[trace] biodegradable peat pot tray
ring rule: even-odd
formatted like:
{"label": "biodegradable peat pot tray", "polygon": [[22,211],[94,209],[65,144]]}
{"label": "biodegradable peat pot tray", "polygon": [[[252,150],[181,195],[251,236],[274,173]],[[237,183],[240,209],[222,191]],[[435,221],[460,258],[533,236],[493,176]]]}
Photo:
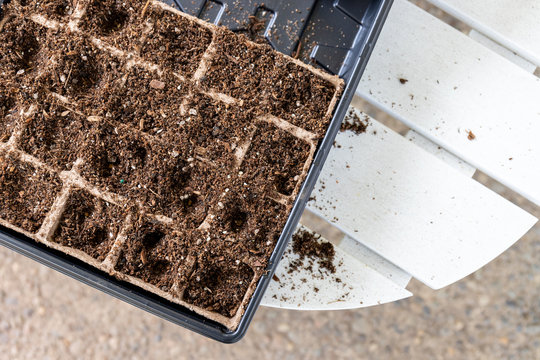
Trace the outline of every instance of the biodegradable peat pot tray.
{"label": "biodegradable peat pot tray", "polygon": [[0,242],[8,247],[141,308],[204,335],[223,342],[236,342],[243,336],[291,236],[342,121],[390,5],[390,1],[264,1],[183,1],[173,2],[122,0],[14,0],[2,2],[0,27]]}

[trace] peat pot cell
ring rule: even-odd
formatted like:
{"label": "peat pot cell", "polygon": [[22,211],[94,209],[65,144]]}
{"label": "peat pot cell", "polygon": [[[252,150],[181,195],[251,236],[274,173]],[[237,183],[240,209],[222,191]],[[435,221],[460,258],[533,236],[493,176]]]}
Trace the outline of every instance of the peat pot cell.
{"label": "peat pot cell", "polygon": [[78,153],[78,149],[82,142],[83,135],[89,130],[89,123],[80,115],[69,109],[69,106],[49,96],[49,101],[39,105],[34,113],[25,120],[25,126],[19,142],[22,150],[38,158],[48,164],[62,170],[70,170],[72,163],[76,160]]}
{"label": "peat pot cell", "polygon": [[157,7],[150,7],[146,14],[147,18],[146,21],[150,22],[152,29],[145,39],[141,52],[141,56],[148,61],[161,64],[165,68],[180,73],[187,78],[191,77],[198,67],[201,61],[203,55],[212,40],[212,33],[204,27],[180,15],[163,10]]}
{"label": "peat pot cell", "polygon": [[119,60],[96,48],[85,35],[75,33],[59,34],[51,40],[48,46],[46,55],[49,60],[43,74],[38,79],[41,85],[49,90],[68,97],[73,100],[77,100],[81,98],[94,97],[98,99],[101,97],[100,91],[108,86],[116,79],[120,77],[120,69],[122,65]]}
{"label": "peat pot cell", "polygon": [[57,229],[52,239],[52,241],[68,247],[80,250],[94,258],[100,261],[104,260],[109,252],[121,228],[126,216],[126,210],[119,206],[107,202],[90,194],[84,190],[75,190],[70,195],[67,201],[65,209]]}
{"label": "peat pot cell", "polygon": [[122,123],[152,135],[162,136],[169,132],[175,134],[185,121],[185,117],[181,115],[180,103],[187,92],[188,85],[169,73],[160,76],[155,72],[150,72],[134,66],[127,74],[126,80],[117,86],[113,87],[104,100],[107,102],[103,110],[107,113],[107,117],[118,123]]}
{"label": "peat pot cell", "polygon": [[19,84],[24,80],[29,81],[28,73],[33,73],[38,64],[40,48],[46,37],[46,29],[29,20],[25,19],[20,15],[10,14],[5,14],[4,18],[10,18],[4,24],[0,34],[0,70],[2,77],[1,82],[14,81]]}
{"label": "peat pot cell", "polygon": [[88,5],[84,14],[81,19],[79,26],[83,31],[98,35],[102,39],[112,45],[128,51],[136,52],[142,32],[142,25],[140,15],[146,2],[142,0],[136,1],[114,0],[86,0]]}
{"label": "peat pot cell", "polygon": [[[187,221],[191,220],[195,222],[202,216],[197,207],[199,197],[207,199],[206,188],[198,182],[203,181],[211,185],[216,177],[212,171],[205,176],[195,168],[194,160],[188,150],[174,145],[153,141],[135,133],[124,127],[115,127],[107,123],[102,123],[90,131],[81,153],[85,162],[82,166],[82,174],[88,181],[109,191],[125,196],[134,201],[139,201],[154,214],[172,217],[181,216]],[[193,216],[186,216],[187,212]]]}
{"label": "peat pot cell", "polygon": [[326,116],[332,99],[336,91],[336,87],[329,82],[315,75],[305,68],[283,58],[278,58],[272,71],[265,79],[261,95],[260,102],[267,111],[278,117],[288,121],[297,126],[316,133],[322,136],[325,132],[332,116]]}
{"label": "peat pot cell", "polygon": [[38,1],[30,0],[23,0],[19,1],[22,5],[24,12],[33,13],[37,12],[45,14],[47,18],[58,20],[62,20],[71,15],[75,9],[76,4],[77,0],[42,0]]}
{"label": "peat pot cell", "polygon": [[147,210],[156,215],[163,215],[172,218],[176,224],[189,229],[197,228],[205,219],[209,210],[217,201],[219,190],[222,186],[220,182],[220,173],[215,169],[197,161],[190,161],[172,159],[162,162],[163,166],[159,166],[149,174],[151,186],[141,194],[140,199]]}
{"label": "peat pot cell", "polygon": [[105,122],[98,124],[90,131],[82,148],[81,155],[85,161],[80,172],[88,181],[105,189],[123,195],[137,192],[147,181],[145,177],[151,167],[152,147],[147,139],[125,128],[120,128]]}
{"label": "peat pot cell", "polygon": [[244,36],[240,36],[226,30],[219,30],[215,43],[216,49],[216,53],[202,82],[204,86],[226,94],[235,98],[257,102],[261,92],[268,91],[261,88],[261,80],[263,76],[272,72],[275,60],[275,56],[270,47],[265,45],[256,45],[252,43]]}
{"label": "peat pot cell", "polygon": [[195,145],[197,150],[197,155],[212,161],[222,166],[233,160],[234,154],[238,147],[242,146],[244,142],[249,140],[254,130],[249,112],[236,106],[223,103],[203,94],[194,94],[185,105],[186,114],[183,132],[185,138]]}
{"label": "peat pot cell", "polygon": [[15,118],[14,113],[16,105],[15,100],[14,94],[2,89],[0,92],[0,142],[6,142],[9,138],[15,125]]}
{"label": "peat pot cell", "polygon": [[36,232],[40,227],[47,214],[50,210],[55,198],[61,187],[61,181],[56,175],[37,168],[30,164],[19,160],[9,155],[0,155],[0,204],[0,218],[22,229],[32,233]]}
{"label": "peat pot cell", "polygon": [[297,184],[303,179],[303,168],[307,160],[310,147],[308,143],[288,133],[269,124],[263,123],[259,123],[251,145],[242,164],[242,170],[246,177],[250,179],[250,183],[254,186],[267,187],[270,183],[274,189],[268,189],[268,191],[274,190],[281,194],[287,195],[291,195],[295,189]]}
{"label": "peat pot cell", "polygon": [[126,234],[126,240],[115,268],[119,272],[127,275],[136,277],[159,288],[163,291],[170,292],[173,285],[186,280],[193,264],[188,256],[189,241],[183,234],[176,232],[167,226],[142,215],[134,224]]}
{"label": "peat pot cell", "polygon": [[270,199],[256,196],[245,191],[241,193],[234,190],[229,190],[227,200],[224,199],[211,224],[216,243],[230,243],[236,254],[242,254],[242,258],[246,257],[255,258],[262,262],[260,266],[266,266],[266,261],[273,250],[287,219],[288,212],[285,206]]}
{"label": "peat pot cell", "polygon": [[201,307],[209,311],[216,312],[227,317],[233,317],[236,313],[243,300],[249,286],[254,276],[254,272],[248,265],[227,256],[211,255],[204,253],[197,259],[194,272],[191,275],[188,285],[184,293],[184,301],[191,304]]}

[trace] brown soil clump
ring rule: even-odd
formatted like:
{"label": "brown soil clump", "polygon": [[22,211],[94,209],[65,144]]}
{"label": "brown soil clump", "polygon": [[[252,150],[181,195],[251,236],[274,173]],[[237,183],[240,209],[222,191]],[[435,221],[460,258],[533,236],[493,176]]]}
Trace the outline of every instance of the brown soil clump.
{"label": "brown soil clump", "polygon": [[320,268],[328,270],[331,273],[335,273],[336,269],[334,262],[335,251],[333,245],[327,242],[319,242],[320,236],[319,236],[307,231],[303,230],[294,234],[292,239],[293,243],[293,252],[301,257],[291,265],[293,266],[289,269],[289,273],[295,271],[295,267],[301,267],[307,257],[309,263],[308,270],[312,270],[312,265],[316,262]]}
{"label": "brown soil clump", "polygon": [[347,131],[351,131],[356,134],[360,134],[365,133],[369,125],[369,117],[366,115],[364,119],[360,118],[360,116],[355,112],[352,109],[346,116],[341,126],[341,132]]}

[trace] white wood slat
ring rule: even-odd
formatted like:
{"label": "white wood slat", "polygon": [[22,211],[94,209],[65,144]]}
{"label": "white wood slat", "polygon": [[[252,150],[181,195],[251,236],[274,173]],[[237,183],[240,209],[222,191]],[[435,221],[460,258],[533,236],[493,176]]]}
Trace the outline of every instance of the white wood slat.
{"label": "white wood slat", "polygon": [[[517,66],[420,9],[404,0],[396,0],[360,83],[357,94],[394,116],[425,137],[534,202],[540,205],[540,143],[536,140],[540,132],[540,80]],[[473,132],[475,140],[468,140],[469,131]],[[403,84],[399,79],[409,80]]]}
{"label": "white wood slat", "polygon": [[279,281],[272,280],[261,302],[263,306],[300,310],[334,310],[358,308],[376,305],[399,300],[413,295],[403,287],[398,285],[367,265],[359,261],[339,247],[335,247],[335,263],[342,264],[336,268],[336,273],[331,274],[323,270],[324,276],[320,276],[318,264],[314,263],[312,272],[301,268],[289,274],[288,269],[290,262],[298,259],[298,255],[287,251],[281,261],[275,274]]}
{"label": "white wood slat", "polygon": [[521,237],[537,221],[534,217],[425,151],[391,130],[373,120],[365,134],[357,135],[349,131],[338,134],[336,141],[337,146],[331,152],[312,195],[316,198],[308,204],[308,209],[328,219],[341,230],[381,256],[429,286],[437,289],[450,284],[477,270],[500,254]]}
{"label": "white wood slat", "polygon": [[476,30],[472,29],[468,34],[470,38],[474,40],[504,57],[525,70],[530,73],[534,73],[537,67],[534,63],[530,62],[518,55],[514,52],[500,45]]}
{"label": "white wood slat", "polygon": [[540,2],[536,0],[434,0],[427,0],[443,10],[481,32],[502,45],[540,66]]}
{"label": "white wood slat", "polygon": [[423,149],[429,153],[433,154],[438,158],[442,160],[449,165],[455,168],[468,177],[472,177],[475,173],[476,169],[457,157],[443,149],[442,147],[434,143],[428,139],[413,130],[409,130],[405,136],[405,138]]}
{"label": "white wood slat", "polygon": [[411,279],[411,275],[407,273],[361,244],[353,238],[347,235],[335,227],[330,222],[307,209],[306,209],[300,220],[301,224],[331,242],[352,257],[381,274],[401,287],[405,288]]}

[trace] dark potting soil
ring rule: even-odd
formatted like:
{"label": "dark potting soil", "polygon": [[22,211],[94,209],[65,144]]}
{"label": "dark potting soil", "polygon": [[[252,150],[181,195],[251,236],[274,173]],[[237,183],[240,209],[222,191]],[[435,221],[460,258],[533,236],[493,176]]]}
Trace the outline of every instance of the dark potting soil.
{"label": "dark potting soil", "polygon": [[[289,268],[289,273],[296,271],[297,268],[304,267],[312,272],[312,265],[316,262],[320,268],[328,270],[331,273],[335,273],[336,269],[334,263],[335,251],[333,245],[328,242],[319,242],[320,236],[305,230],[301,230],[294,234],[292,239],[293,243],[292,249],[295,254],[299,255],[299,259],[292,262]],[[308,262],[308,267],[303,265],[306,258]]]}
{"label": "dark potting soil", "polygon": [[99,38],[114,46],[124,50],[136,53],[140,52],[140,41],[144,25],[142,13],[146,1],[142,0],[133,0],[129,1],[121,0],[83,0],[87,4],[86,9],[81,19],[79,26],[84,33],[94,34]]}
{"label": "dark potting soil", "polygon": [[69,170],[76,159],[78,154],[78,148],[82,140],[83,134],[89,130],[90,126],[83,115],[73,110],[69,105],[50,97],[40,104],[32,115],[25,120],[26,125],[21,136],[20,145],[21,149],[27,153],[61,170]]}
{"label": "dark potting soil", "polygon": [[209,67],[208,71],[202,80],[203,86],[207,87],[226,94],[230,96],[255,103],[259,101],[259,96],[262,92],[263,82],[264,77],[271,73],[274,68],[275,58],[275,54],[268,45],[263,45],[259,46],[246,41],[244,34],[239,36],[224,30],[216,33],[216,55]]}
{"label": "dark potting soil", "polygon": [[197,260],[196,265],[184,294],[185,301],[204,308],[210,311],[214,311],[226,316],[234,316],[243,299],[248,287],[253,279],[254,275],[254,271],[246,264],[238,261],[228,254],[224,254],[216,259],[203,253]]}
{"label": "dark potting soil", "polygon": [[35,70],[39,60],[39,52],[44,42],[47,31],[46,29],[8,8],[3,10],[0,31],[0,72],[1,80],[4,84],[9,83],[13,83],[19,85],[21,81],[28,79]]}
{"label": "dark potting soil", "polygon": [[181,115],[179,109],[179,103],[190,91],[189,86],[182,82],[178,78],[167,72],[161,75],[135,66],[127,71],[123,76],[115,81],[110,81],[103,97],[99,99],[97,103],[93,105],[90,111],[92,115],[104,117],[118,124],[124,124],[147,134],[162,137],[168,133],[175,133],[181,129],[186,117]]}
{"label": "dark potting soil", "polygon": [[23,11],[31,14],[37,11],[46,14],[48,18],[61,21],[74,12],[77,1],[75,0],[42,0],[38,1],[32,0],[19,0],[19,2],[22,6]]}
{"label": "dark potting soil", "polygon": [[6,142],[12,134],[13,127],[15,126],[16,110],[15,94],[11,89],[0,86],[0,142]]}
{"label": "dark potting soil", "polygon": [[61,219],[56,231],[52,238],[52,241],[73,248],[80,250],[100,261],[104,260],[109,252],[122,226],[128,212],[121,207],[96,197],[83,190],[75,190],[70,195]]}
{"label": "dark potting soil", "polygon": [[174,291],[173,286],[180,277],[181,282],[187,282],[193,263],[189,261],[188,255],[192,246],[189,239],[184,233],[178,232],[157,221],[145,216],[139,216],[134,222],[134,226],[126,233],[126,242],[115,268],[121,272],[141,279],[157,287],[166,292]]}
{"label": "dark potting soil", "polygon": [[257,125],[257,129],[253,136],[251,146],[242,164],[243,173],[262,188],[270,192],[275,191],[281,194],[288,195],[292,194],[300,179],[310,148],[308,143],[286,132],[266,123],[261,123]]}
{"label": "dark potting soil", "polygon": [[0,218],[18,227],[31,233],[37,232],[51,207],[61,187],[61,182],[57,175],[48,172],[37,168],[30,164],[22,161],[15,155],[0,154],[0,204]]}
{"label": "dark potting soil", "polygon": [[198,67],[204,53],[210,44],[212,39],[212,34],[209,30],[178,14],[173,13],[157,8],[152,8],[147,11],[146,19],[151,25],[151,29],[144,39],[144,42],[141,49],[141,56],[146,60],[160,64],[169,69],[180,72],[187,78],[191,77]]}
{"label": "dark potting soil", "polygon": [[[0,164],[0,218],[34,234],[41,226],[61,188],[59,176],[40,167],[56,170],[77,183],[70,192],[51,241],[83,252],[97,260],[113,259],[113,244],[120,249],[113,273],[131,282],[134,277],[196,307],[232,318],[238,312],[250,286],[260,278],[274,249],[311,160],[310,153],[330,122],[332,100],[340,88],[265,45],[249,42],[246,36],[207,26],[144,1],[110,0],[45,0],[39,3],[17,0],[4,7],[0,45],[0,143],[9,140],[17,123],[21,128]],[[322,266],[331,269],[331,250],[305,242],[300,248],[307,257],[320,256]],[[29,19],[35,13],[56,21],[45,28]],[[33,157],[24,161],[15,157],[21,151]],[[253,23],[251,36],[256,36],[261,27]],[[76,19],[77,9],[84,9],[79,23]],[[26,115],[19,117],[20,110],[28,111]]]}
{"label": "dark potting soil", "polygon": [[321,136],[325,133],[332,114],[327,112],[330,107],[330,103],[336,92],[335,86],[328,81],[315,76],[311,76],[307,69],[295,63],[279,57],[276,61],[271,73],[263,81],[260,97],[261,105],[266,111],[295,125],[313,132]]}
{"label": "dark potting soil", "polygon": [[88,98],[100,99],[102,91],[110,86],[121,76],[120,71],[122,64],[120,60],[97,48],[85,34],[70,32],[66,33],[54,32],[45,41],[46,46],[43,50],[43,57],[47,60],[46,64],[36,80],[35,87],[46,89],[74,100],[82,100]]}

